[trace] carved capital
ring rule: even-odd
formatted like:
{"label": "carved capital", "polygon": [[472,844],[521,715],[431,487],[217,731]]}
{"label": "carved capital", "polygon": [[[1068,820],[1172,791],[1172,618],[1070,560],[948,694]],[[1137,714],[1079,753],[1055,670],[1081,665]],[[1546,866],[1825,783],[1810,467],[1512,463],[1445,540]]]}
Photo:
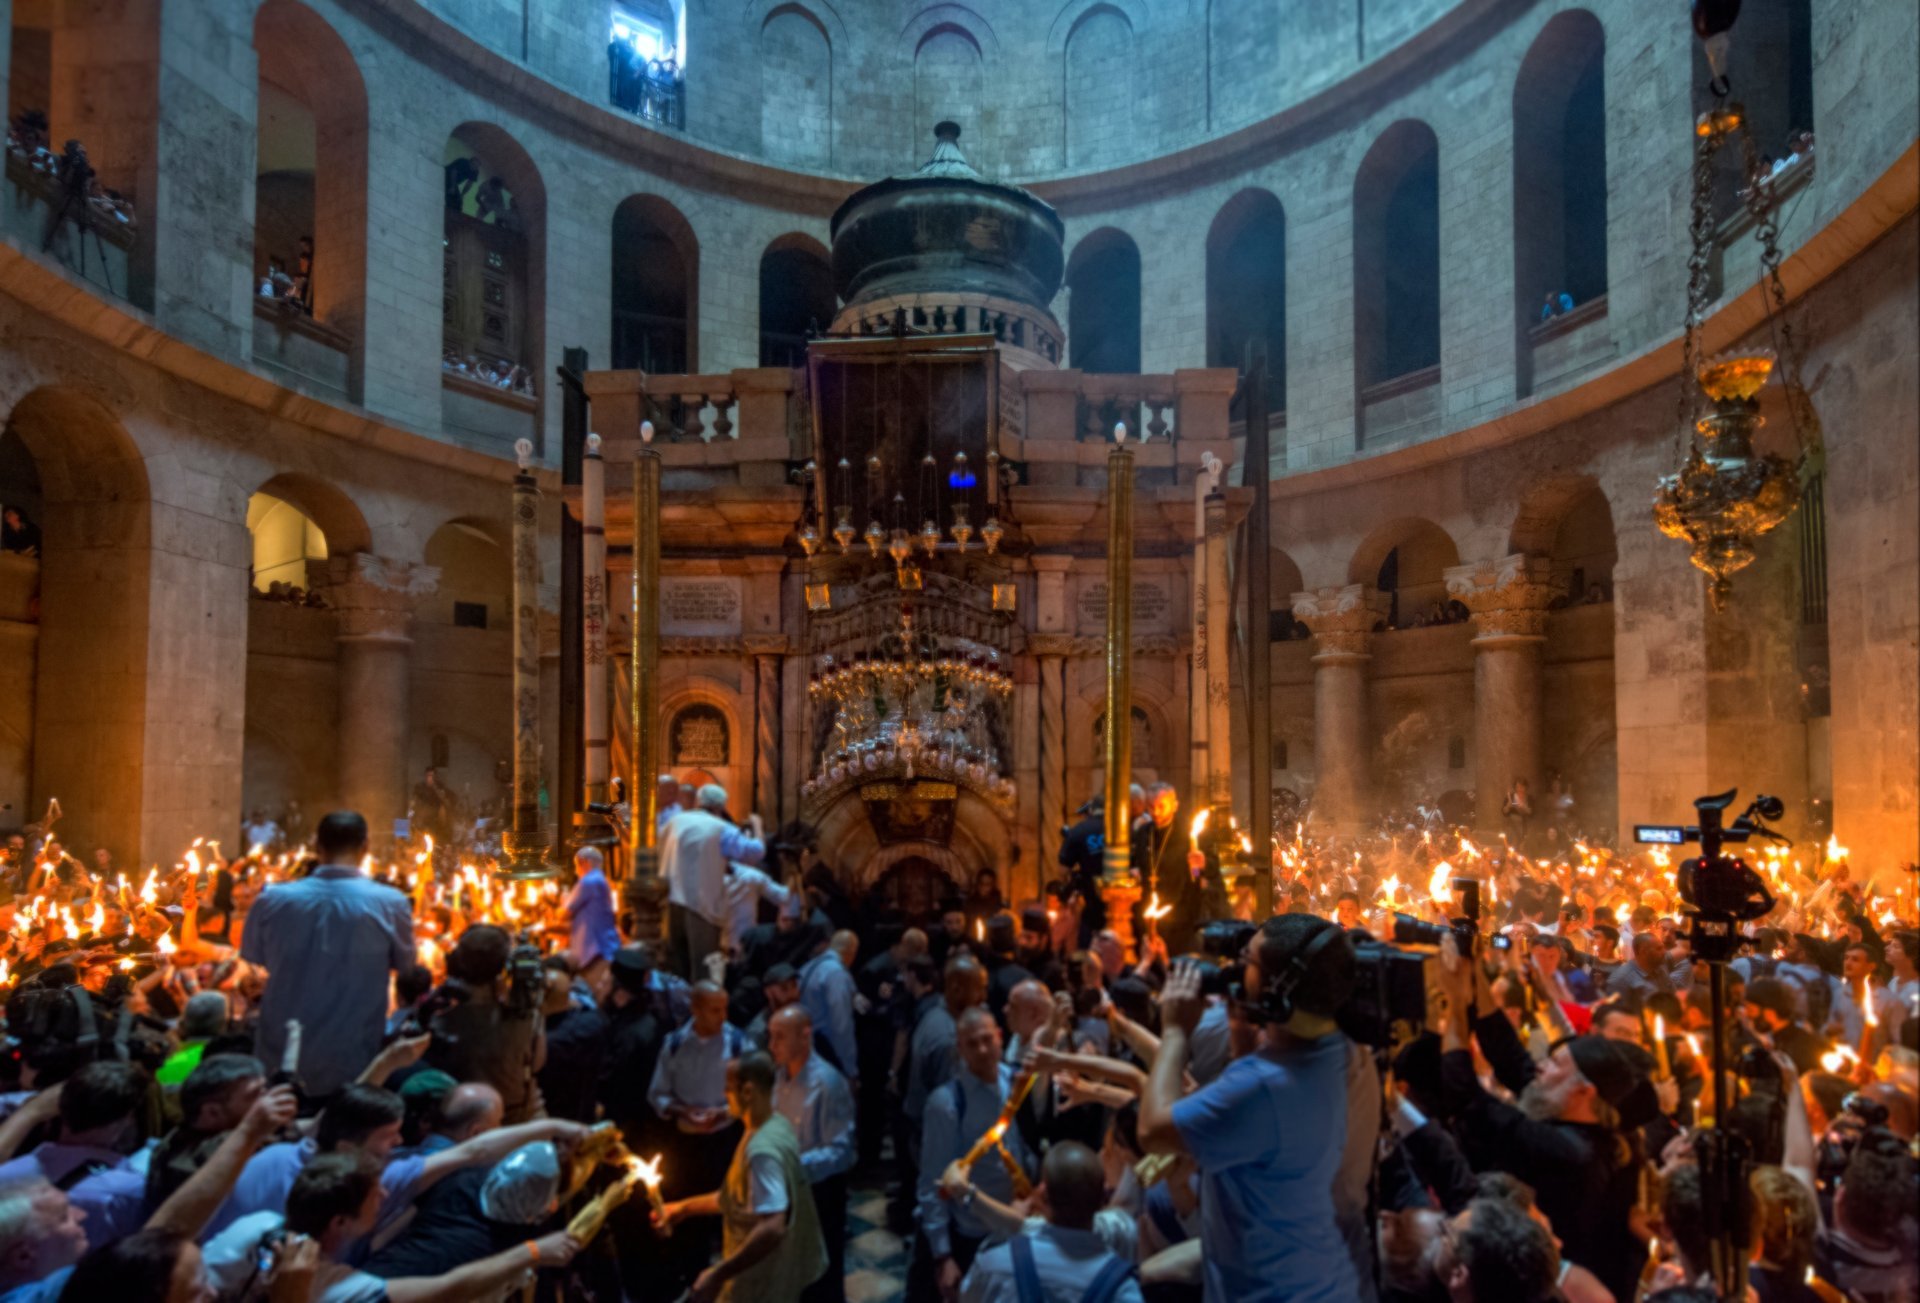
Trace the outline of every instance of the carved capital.
{"label": "carved capital", "polygon": [[1314,635],[1316,656],[1363,657],[1369,655],[1370,635],[1375,626],[1386,617],[1389,607],[1387,596],[1368,585],[1352,584],[1341,587],[1329,587],[1293,594],[1292,612]]}
{"label": "carved capital", "polygon": [[791,649],[791,639],[785,633],[747,635],[741,641],[746,654],[759,657],[785,656]]}
{"label": "carved capital", "polygon": [[1545,558],[1516,553],[1507,557],[1447,568],[1444,578],[1449,596],[1465,605],[1472,615],[1478,640],[1544,638],[1550,604],[1565,591],[1553,577],[1551,563]]}
{"label": "carved capital", "polygon": [[1076,653],[1076,645],[1080,640],[1073,635],[1053,633],[1036,633],[1028,635],[1026,642],[1026,652],[1041,657],[1065,657]]}
{"label": "carved capital", "polygon": [[329,558],[327,600],[337,615],[337,636],[342,639],[403,641],[409,639],[411,619],[418,602],[436,591],[440,573],[438,568],[380,557],[364,552]]}

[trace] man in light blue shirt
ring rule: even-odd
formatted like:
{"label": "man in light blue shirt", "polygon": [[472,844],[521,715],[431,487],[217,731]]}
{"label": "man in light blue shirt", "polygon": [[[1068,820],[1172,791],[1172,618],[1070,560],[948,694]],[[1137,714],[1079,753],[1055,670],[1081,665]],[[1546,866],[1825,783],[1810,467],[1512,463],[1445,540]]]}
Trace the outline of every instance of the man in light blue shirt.
{"label": "man in light blue shirt", "polygon": [[[999,1027],[986,1008],[977,1004],[963,1012],[957,1023],[957,1050],[960,1069],[951,1081],[928,1094],[924,1116],[917,1192],[920,1237],[908,1286],[908,1298],[932,1298],[935,1287],[943,1298],[953,1297],[966,1270],[970,1267],[989,1229],[965,1202],[950,1205],[939,1193],[941,1176],[996,1124],[1014,1088],[1017,1070],[1001,1061],[1002,1042]],[[1003,1204],[1014,1201],[1013,1181],[999,1155],[990,1153],[972,1169],[974,1186]],[[1001,1138],[1007,1151],[1022,1170],[1031,1173],[1033,1165],[1017,1127],[1009,1126]]]}
{"label": "man in light blue shirt", "polygon": [[[855,1034],[855,1001],[857,989],[847,963],[842,960],[838,946],[821,941],[817,952],[801,967],[799,1001],[825,1036],[842,1070],[850,1076],[856,1089],[858,1056]],[[857,941],[851,933],[842,932],[831,939],[841,946],[857,947]]]}
{"label": "man in light blue shirt", "polygon": [[1332,1192],[1347,1142],[1348,1043],[1332,1015],[1350,996],[1353,984],[1352,945],[1334,924],[1310,915],[1287,914],[1269,921],[1248,948],[1247,989],[1260,995],[1245,1006],[1250,1016],[1265,1023],[1260,1051],[1232,1061],[1210,1085],[1181,1097],[1192,1036],[1205,1008],[1197,967],[1179,964],[1162,994],[1163,1040],[1141,1103],[1139,1133],[1144,1149],[1154,1154],[1190,1155],[1200,1168],[1205,1303],[1345,1303],[1359,1295],[1354,1266],[1338,1228]]}
{"label": "man in light blue shirt", "polygon": [[242,940],[242,958],[268,970],[257,1038],[257,1055],[270,1067],[282,1063],[289,1019],[302,1027],[300,1078],[308,1097],[325,1099],[355,1078],[380,1051],[389,1003],[389,973],[405,970],[417,962],[409,899],[397,889],[370,881],[359,869],[368,849],[367,824],[358,813],[334,812],[321,819],[314,838],[321,863],[305,879],[266,887],[248,913]]}
{"label": "man in light blue shirt", "polygon": [[1100,1158],[1084,1145],[1065,1140],[1049,1149],[1043,1168],[1048,1219],[1032,1218],[1020,1231],[980,1252],[961,1285],[960,1303],[1049,1303],[1070,1299],[1078,1303],[1140,1303],[1141,1294],[1131,1260],[1110,1251],[1094,1224],[1107,1202],[1106,1181]]}
{"label": "man in light blue shirt", "polygon": [[748,1051],[745,1035],[726,1020],[727,994],[714,982],[702,981],[691,987],[691,1019],[665,1035],[646,1096],[656,1116],[676,1132],[667,1155],[668,1194],[674,1198],[713,1190],[724,1181],[738,1137],[738,1126],[727,1107],[727,1063]]}
{"label": "man in light blue shirt", "polygon": [[813,1051],[813,1025],[807,1010],[796,1003],[781,1010],[768,1024],[768,1050],[777,1067],[773,1108],[793,1126],[801,1149],[801,1164],[812,1192],[828,1257],[828,1271],[802,1294],[803,1303],[844,1303],[844,1263],[848,1197],[846,1175],[856,1161],[854,1097],[844,1076]]}

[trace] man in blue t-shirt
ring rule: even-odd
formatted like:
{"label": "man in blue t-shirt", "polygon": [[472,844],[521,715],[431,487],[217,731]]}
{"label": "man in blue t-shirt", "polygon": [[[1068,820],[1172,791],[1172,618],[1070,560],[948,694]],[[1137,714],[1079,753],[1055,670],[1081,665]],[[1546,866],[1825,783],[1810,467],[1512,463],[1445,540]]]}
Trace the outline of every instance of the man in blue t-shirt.
{"label": "man in blue t-shirt", "polygon": [[1287,914],[1270,920],[1249,946],[1246,967],[1246,1015],[1265,1023],[1259,1051],[1231,1062],[1207,1087],[1181,1097],[1191,1038],[1205,1008],[1196,966],[1177,965],[1162,995],[1163,1039],[1141,1105],[1138,1132],[1148,1153],[1192,1156],[1200,1171],[1205,1303],[1344,1303],[1357,1293],[1353,1264],[1337,1227],[1331,1192],[1346,1142],[1348,1042],[1332,1015],[1351,995],[1354,959],[1351,944],[1334,924],[1310,915]]}

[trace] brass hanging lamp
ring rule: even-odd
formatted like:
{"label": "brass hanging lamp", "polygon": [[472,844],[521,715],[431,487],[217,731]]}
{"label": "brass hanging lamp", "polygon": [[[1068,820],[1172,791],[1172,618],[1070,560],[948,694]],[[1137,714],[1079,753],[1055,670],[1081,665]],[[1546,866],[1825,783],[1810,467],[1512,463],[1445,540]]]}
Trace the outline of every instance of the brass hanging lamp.
{"label": "brass hanging lamp", "polygon": [[[1654,501],[1655,522],[1663,534],[1689,543],[1691,563],[1709,577],[1709,606],[1723,612],[1731,596],[1732,576],[1754,562],[1759,539],[1786,521],[1800,501],[1802,482],[1814,467],[1819,445],[1818,423],[1801,381],[1799,350],[1785,316],[1786,296],[1779,272],[1778,199],[1772,175],[1762,164],[1741,104],[1729,101],[1724,56],[1730,17],[1708,40],[1715,104],[1698,118],[1691,195],[1689,276],[1679,414],[1685,454],[1678,472],[1660,479]],[[1747,184],[1744,199],[1762,247],[1762,279],[1773,348],[1738,351],[1710,360],[1701,359],[1700,331],[1712,299],[1710,273],[1715,235],[1713,199],[1717,156],[1738,136]],[[1799,451],[1797,462],[1754,451],[1754,435],[1766,423],[1760,413],[1760,393],[1778,367]]]}

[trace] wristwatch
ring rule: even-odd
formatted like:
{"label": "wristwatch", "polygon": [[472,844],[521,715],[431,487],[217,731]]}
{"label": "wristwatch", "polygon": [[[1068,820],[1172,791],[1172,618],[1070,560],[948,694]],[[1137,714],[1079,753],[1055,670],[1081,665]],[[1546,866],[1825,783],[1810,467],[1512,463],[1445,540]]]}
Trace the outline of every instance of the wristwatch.
{"label": "wristwatch", "polygon": [[971,1209],[978,1192],[977,1186],[969,1181],[959,1201],[959,1206],[963,1209]]}

